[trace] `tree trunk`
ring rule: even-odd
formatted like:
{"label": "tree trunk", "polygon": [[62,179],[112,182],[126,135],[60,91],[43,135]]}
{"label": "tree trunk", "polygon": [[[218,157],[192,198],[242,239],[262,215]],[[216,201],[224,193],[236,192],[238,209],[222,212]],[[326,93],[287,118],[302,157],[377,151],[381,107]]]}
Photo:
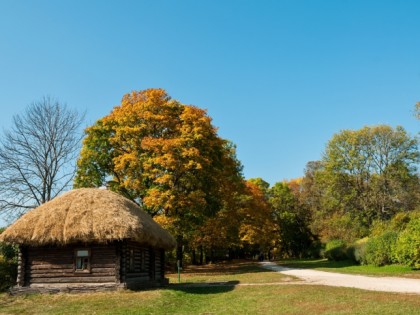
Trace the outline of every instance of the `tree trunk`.
{"label": "tree trunk", "polygon": [[197,265],[196,257],[196,253],[195,249],[192,249],[192,263],[193,265]]}
{"label": "tree trunk", "polygon": [[178,236],[177,238],[177,242],[176,255],[177,262],[179,262],[179,265],[182,269],[183,263],[183,240],[182,236]]}
{"label": "tree trunk", "polygon": [[203,265],[203,257],[204,259],[203,255],[204,257],[203,252],[203,246],[200,245],[199,247],[199,251],[200,257],[199,256],[200,264],[201,265]]}

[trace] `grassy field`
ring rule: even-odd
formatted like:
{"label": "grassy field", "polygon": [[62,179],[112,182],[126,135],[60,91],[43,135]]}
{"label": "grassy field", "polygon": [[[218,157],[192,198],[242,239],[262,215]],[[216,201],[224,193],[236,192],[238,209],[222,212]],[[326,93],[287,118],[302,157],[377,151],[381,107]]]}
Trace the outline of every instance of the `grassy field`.
{"label": "grassy field", "polygon": [[325,271],[353,274],[371,275],[378,276],[391,276],[412,278],[416,279],[420,279],[420,270],[414,270],[409,267],[397,265],[390,265],[379,267],[368,265],[356,265],[351,261],[329,261],[325,259],[312,260],[306,259],[301,260],[287,260],[277,261],[278,264],[290,267],[306,269],[313,269]]}
{"label": "grassy field", "polygon": [[[219,264],[202,267],[187,268],[182,274],[181,285],[177,284],[177,274],[169,274],[171,283],[167,288],[137,292],[128,291],[88,294],[72,294],[38,295],[11,297],[5,294],[0,295],[0,314],[144,314],[331,314],[417,314],[420,307],[420,299],[418,295],[395,294],[365,291],[354,289],[290,284],[291,278],[269,271],[262,270],[254,263],[238,262],[240,263]],[[205,283],[219,283],[219,285],[205,285]]]}
{"label": "grassy field", "polygon": [[[223,282],[232,281],[230,282],[255,284],[262,283],[274,283],[281,282],[294,281],[297,279],[283,275],[277,272],[269,271],[260,267],[257,262],[247,261],[237,261],[234,263],[223,263],[200,266],[189,266],[182,271],[181,276],[181,284],[192,283],[200,283]],[[172,285],[178,283],[178,275],[175,273],[171,273],[167,275]]]}

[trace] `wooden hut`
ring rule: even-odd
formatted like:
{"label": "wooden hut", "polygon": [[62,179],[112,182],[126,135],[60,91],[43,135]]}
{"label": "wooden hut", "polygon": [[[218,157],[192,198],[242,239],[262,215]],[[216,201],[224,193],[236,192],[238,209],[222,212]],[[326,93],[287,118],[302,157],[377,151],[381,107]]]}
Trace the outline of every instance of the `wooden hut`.
{"label": "wooden hut", "polygon": [[84,188],[70,191],[26,213],[0,235],[0,241],[19,245],[20,251],[19,255],[17,284],[11,291],[18,292],[32,291],[41,292],[100,290],[122,288],[137,288],[160,285],[166,282],[164,275],[165,256],[164,251],[174,248],[176,244],[173,237],[133,202],[120,195],[105,189]]}

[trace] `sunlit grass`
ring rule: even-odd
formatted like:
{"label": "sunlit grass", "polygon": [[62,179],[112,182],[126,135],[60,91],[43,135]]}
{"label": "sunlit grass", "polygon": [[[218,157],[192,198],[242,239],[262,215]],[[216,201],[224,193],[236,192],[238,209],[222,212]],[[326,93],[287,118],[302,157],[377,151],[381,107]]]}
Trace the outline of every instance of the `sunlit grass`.
{"label": "sunlit grass", "polygon": [[[247,261],[237,261],[235,262],[228,262],[199,266],[189,266],[182,270],[180,277],[181,283],[205,283],[218,282],[235,281],[239,283],[272,283],[295,280],[295,278],[261,268],[257,262]],[[178,283],[178,273],[170,273],[166,275],[170,280],[170,283]]]}
{"label": "sunlit grass", "polygon": [[[398,294],[376,292],[347,288],[290,284],[285,276],[261,269],[255,263],[237,262],[238,263],[221,264],[199,267],[189,267],[184,270],[181,279],[193,284],[213,283],[213,285],[193,286],[175,284],[176,274],[169,275],[172,283],[166,288],[143,291],[122,291],[102,293],[80,294],[32,295],[15,297],[4,294],[0,294],[0,314],[188,314],[345,314],[417,314],[420,307],[420,299],[418,295]],[[217,282],[229,282],[237,285],[214,285]]]}
{"label": "sunlit grass", "polygon": [[275,262],[281,265],[297,268],[308,269],[313,269],[325,271],[337,272],[353,274],[371,275],[380,276],[394,276],[411,278],[420,279],[420,270],[415,270],[412,268],[406,266],[396,265],[389,265],[378,267],[370,265],[359,265],[350,260],[340,261],[329,261],[326,259],[319,259],[315,260],[311,259],[302,259],[300,260],[283,260]]}

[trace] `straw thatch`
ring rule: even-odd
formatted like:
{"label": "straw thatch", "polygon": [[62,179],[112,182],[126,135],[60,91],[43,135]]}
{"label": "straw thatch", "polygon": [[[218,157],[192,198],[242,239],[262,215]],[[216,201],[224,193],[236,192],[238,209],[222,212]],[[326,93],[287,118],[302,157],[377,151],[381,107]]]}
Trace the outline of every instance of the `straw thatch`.
{"label": "straw thatch", "polygon": [[0,235],[0,241],[11,243],[34,246],[49,245],[63,245],[80,242],[93,242],[104,243],[116,240],[130,239],[156,247],[167,249],[172,249],[176,245],[173,237],[133,202],[118,194],[108,190],[91,188],[83,188],[70,191],[28,212],[9,227]]}

